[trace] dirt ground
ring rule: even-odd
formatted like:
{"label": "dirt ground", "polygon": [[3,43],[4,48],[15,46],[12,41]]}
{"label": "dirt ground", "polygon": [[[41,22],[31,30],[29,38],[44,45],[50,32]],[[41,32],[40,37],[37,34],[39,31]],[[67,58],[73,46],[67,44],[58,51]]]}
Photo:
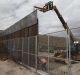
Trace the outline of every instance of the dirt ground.
{"label": "dirt ground", "polygon": [[0,75],[37,75],[35,73],[30,70],[25,68],[25,67],[22,66],[17,64],[11,60],[1,61],[0,59]]}
{"label": "dirt ground", "polygon": [[[67,75],[68,71],[68,64],[64,63],[65,62],[56,61],[54,60],[54,56],[53,55],[55,54],[51,53],[50,54],[49,63],[49,67],[50,73],[49,71],[50,75]],[[72,64],[71,64],[70,68],[71,66],[71,75],[80,75],[80,61],[79,61],[77,62],[76,62]],[[47,55],[48,57],[48,53],[44,52],[39,52],[39,56],[45,57],[48,61]],[[47,68],[48,70],[48,65]]]}

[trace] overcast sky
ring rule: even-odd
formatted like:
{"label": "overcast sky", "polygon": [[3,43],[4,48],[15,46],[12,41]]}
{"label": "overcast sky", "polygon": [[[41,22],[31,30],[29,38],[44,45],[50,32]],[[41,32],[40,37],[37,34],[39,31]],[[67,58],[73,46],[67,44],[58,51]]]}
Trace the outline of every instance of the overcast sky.
{"label": "overcast sky", "polygon": [[[45,4],[45,3],[49,1],[50,0],[0,0],[0,30],[4,30],[15,23],[16,22],[26,16],[33,11],[33,6],[41,6]],[[79,27],[80,25],[79,26],[80,22],[80,14],[79,16],[80,12],[80,0],[51,0],[54,1],[54,5],[56,5],[60,12],[63,16],[65,20],[68,24],[70,28],[72,28]],[[53,12],[55,11],[50,11],[46,13],[42,14],[44,13],[38,11],[38,15],[40,28],[41,33],[50,32],[61,30],[63,30],[63,28],[55,13]]]}

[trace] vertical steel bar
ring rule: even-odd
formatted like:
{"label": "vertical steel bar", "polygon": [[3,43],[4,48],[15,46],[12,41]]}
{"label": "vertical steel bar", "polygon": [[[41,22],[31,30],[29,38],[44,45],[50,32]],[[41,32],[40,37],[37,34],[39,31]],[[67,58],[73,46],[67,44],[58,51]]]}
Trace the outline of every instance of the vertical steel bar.
{"label": "vertical steel bar", "polygon": [[16,49],[17,55],[17,62],[18,60],[18,54],[19,44],[19,40],[21,39],[17,38],[18,42],[17,43],[17,51]]}
{"label": "vertical steel bar", "polygon": [[29,37],[27,37],[28,39],[28,67],[29,65]]}
{"label": "vertical steel bar", "polygon": [[67,58],[68,64],[67,62],[68,68],[68,75],[71,75],[71,53],[70,40],[70,32],[68,28],[67,33],[67,41],[66,39],[67,45]]}
{"label": "vertical steel bar", "polygon": [[69,75],[69,57],[68,46],[69,45],[68,42],[68,33],[66,33],[66,44],[67,56],[67,72],[68,74],[66,75]]}
{"label": "vertical steel bar", "polygon": [[[23,64],[23,52],[24,42],[24,38],[22,37],[21,38],[22,42],[22,48],[21,52],[22,56],[21,60],[21,64]],[[23,19],[21,22],[21,29],[23,25]],[[23,35],[22,34],[24,35],[24,33],[21,32],[21,36]]]}
{"label": "vertical steel bar", "polygon": [[23,52],[24,42],[24,38],[22,38],[22,65],[23,63]]}
{"label": "vertical steel bar", "polygon": [[[13,41],[13,51],[16,51],[14,50],[15,46],[15,42],[14,39],[12,39]],[[15,55],[15,57],[16,57],[16,56]]]}
{"label": "vertical steel bar", "polygon": [[70,36],[70,30],[68,30],[68,34],[69,38],[68,36],[69,42],[69,75],[71,75],[71,47]]}
{"label": "vertical steel bar", "polygon": [[50,64],[49,59],[50,55],[49,51],[50,52],[49,48],[50,50],[50,39],[48,34],[48,74],[50,74],[50,68],[49,70],[50,66],[49,67]]}
{"label": "vertical steel bar", "polygon": [[37,75],[37,66],[38,64],[37,63],[38,59],[37,61],[38,53],[38,36],[35,36],[35,40],[36,38],[35,43],[35,54],[36,52],[35,56],[36,64],[35,63],[36,67],[36,75]]}

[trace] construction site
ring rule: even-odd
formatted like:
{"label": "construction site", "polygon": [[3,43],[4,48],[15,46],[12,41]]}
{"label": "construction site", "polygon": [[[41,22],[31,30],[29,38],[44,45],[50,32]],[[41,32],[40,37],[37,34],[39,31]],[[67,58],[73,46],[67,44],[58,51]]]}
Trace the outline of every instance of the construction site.
{"label": "construction site", "polygon": [[[56,4],[52,1],[48,1],[43,4],[39,3],[42,6],[34,4],[36,5],[33,6],[33,11],[16,22],[12,25],[3,30],[0,30],[0,75],[80,75],[80,25],[79,20],[76,19],[76,24],[76,25],[69,26],[71,25],[69,22],[68,23],[65,19],[62,12],[64,10],[59,10]],[[71,22],[73,22],[72,24],[74,24],[73,19]],[[66,15],[67,15],[69,11],[72,14],[69,10]],[[75,20],[74,15],[72,18],[74,18]],[[68,15],[69,19],[71,19],[70,18]],[[52,19],[52,20],[50,19],[51,17]],[[57,26],[56,28],[54,27]],[[75,15],[77,15],[76,13]]]}

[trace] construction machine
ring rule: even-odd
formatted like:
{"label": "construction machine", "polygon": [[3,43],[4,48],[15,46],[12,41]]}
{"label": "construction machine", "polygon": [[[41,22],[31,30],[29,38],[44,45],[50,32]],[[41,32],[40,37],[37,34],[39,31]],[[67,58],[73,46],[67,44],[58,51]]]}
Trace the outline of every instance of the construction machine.
{"label": "construction machine", "polygon": [[[53,1],[50,1],[46,3],[42,8],[41,7],[34,6],[34,8],[36,8],[38,10],[44,13],[51,10],[54,10],[59,19],[61,22],[64,28],[67,33],[70,36],[70,44],[71,44],[71,49],[70,49],[70,52],[69,52],[69,49],[68,52],[69,52],[68,54],[68,57],[70,57],[69,55],[69,53],[72,53],[70,54],[71,55],[72,60],[80,60],[80,58],[77,58],[80,57],[79,51],[80,52],[80,44],[79,43],[74,43],[76,40],[74,37],[70,29],[69,29],[68,24],[65,21],[63,17],[62,16],[57,8],[55,5],[53,5]],[[67,54],[65,52],[57,53],[54,54],[54,57],[56,57],[56,58],[64,58],[65,59]],[[61,60],[61,59],[58,59],[58,60]],[[77,56],[79,56],[77,57]]]}

